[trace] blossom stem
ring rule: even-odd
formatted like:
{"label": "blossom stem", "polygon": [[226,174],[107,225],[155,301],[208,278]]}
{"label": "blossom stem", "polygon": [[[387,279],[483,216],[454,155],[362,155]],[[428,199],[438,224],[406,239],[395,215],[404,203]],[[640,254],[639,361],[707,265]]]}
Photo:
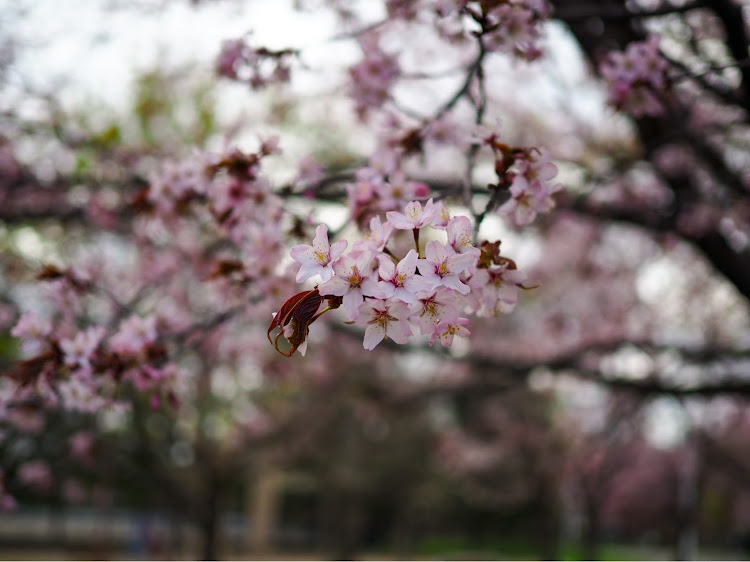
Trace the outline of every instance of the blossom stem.
{"label": "blossom stem", "polygon": [[325,308],[313,316],[313,317],[308,324],[309,325],[313,323],[314,321],[325,313],[333,309],[333,307],[329,305]]}

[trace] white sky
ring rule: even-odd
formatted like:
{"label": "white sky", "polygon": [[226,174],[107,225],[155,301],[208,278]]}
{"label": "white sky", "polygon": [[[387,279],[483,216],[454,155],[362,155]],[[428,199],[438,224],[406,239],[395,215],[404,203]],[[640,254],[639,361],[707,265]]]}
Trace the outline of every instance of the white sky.
{"label": "white sky", "polygon": [[[230,0],[193,6],[186,0],[169,1],[163,9],[141,10],[129,8],[112,9],[110,0],[0,0],[0,29],[10,23],[12,33],[21,37],[25,44],[19,51],[18,67],[23,78],[33,85],[46,86],[51,80],[64,79],[68,86],[62,92],[64,101],[69,102],[86,96],[104,100],[109,104],[120,108],[127,100],[134,70],[148,68],[160,60],[175,64],[195,61],[201,65],[211,65],[219,50],[222,40],[237,37],[252,29],[258,43],[273,48],[319,44],[332,34],[332,20],[328,13],[302,13],[291,11],[289,0],[247,1]],[[17,18],[13,15],[21,3],[30,7],[26,15]]]}

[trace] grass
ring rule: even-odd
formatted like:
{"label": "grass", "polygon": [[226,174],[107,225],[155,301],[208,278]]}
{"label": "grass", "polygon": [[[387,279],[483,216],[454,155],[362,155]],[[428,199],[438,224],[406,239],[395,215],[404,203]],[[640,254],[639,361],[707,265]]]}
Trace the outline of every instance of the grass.
{"label": "grass", "polygon": [[[460,537],[433,537],[422,541],[416,547],[414,553],[418,558],[430,559],[473,560],[538,560],[540,556],[540,548],[531,541],[520,539],[489,540],[480,542],[470,541]],[[604,543],[599,550],[601,561],[617,561],[632,560],[636,561],[655,560],[662,560],[670,558],[671,552],[667,547],[635,545],[620,543]],[[573,543],[566,543],[560,546],[559,560],[572,561],[582,560],[580,545]]]}

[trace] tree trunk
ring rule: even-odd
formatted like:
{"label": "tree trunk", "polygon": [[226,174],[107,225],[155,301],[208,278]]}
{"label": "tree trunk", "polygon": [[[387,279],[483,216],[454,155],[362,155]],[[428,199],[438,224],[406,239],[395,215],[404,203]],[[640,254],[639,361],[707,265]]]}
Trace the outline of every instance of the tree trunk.
{"label": "tree trunk", "polygon": [[365,514],[363,506],[360,500],[356,495],[342,491],[329,490],[322,494],[321,515],[322,522],[323,546],[332,560],[354,560],[359,549]]}
{"label": "tree trunk", "polygon": [[700,446],[699,439],[693,434],[686,445],[686,457],[678,468],[678,480],[677,517],[675,533],[675,560],[697,560],[698,536],[697,524],[699,513],[700,483]]}
{"label": "tree trunk", "polygon": [[200,517],[200,529],[202,536],[202,560],[218,560],[217,551],[218,545],[217,545],[219,489],[219,485],[217,476],[214,471],[211,471],[207,484],[204,506],[204,511]]}
{"label": "tree trunk", "polygon": [[252,489],[252,496],[248,502],[249,546],[253,552],[266,553],[272,550],[274,534],[278,523],[278,517],[280,494],[283,475],[277,468],[261,465],[256,475],[254,485]]}
{"label": "tree trunk", "polygon": [[584,526],[582,536],[581,554],[583,560],[599,560],[599,551],[601,536],[601,522],[598,507],[595,498],[587,498],[586,502],[585,511]]}
{"label": "tree trunk", "polygon": [[561,522],[560,517],[560,505],[555,478],[552,475],[546,474],[541,476],[542,480],[540,487],[538,501],[540,517],[539,534],[540,555],[542,560],[555,560],[559,559]]}

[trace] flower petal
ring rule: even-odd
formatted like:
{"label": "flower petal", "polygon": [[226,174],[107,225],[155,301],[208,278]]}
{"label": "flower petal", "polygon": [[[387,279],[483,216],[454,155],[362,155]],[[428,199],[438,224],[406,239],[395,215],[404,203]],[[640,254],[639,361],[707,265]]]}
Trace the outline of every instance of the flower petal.
{"label": "flower petal", "polygon": [[384,338],[386,334],[385,328],[379,324],[371,324],[366,329],[363,342],[363,347],[368,350],[374,349]]}

